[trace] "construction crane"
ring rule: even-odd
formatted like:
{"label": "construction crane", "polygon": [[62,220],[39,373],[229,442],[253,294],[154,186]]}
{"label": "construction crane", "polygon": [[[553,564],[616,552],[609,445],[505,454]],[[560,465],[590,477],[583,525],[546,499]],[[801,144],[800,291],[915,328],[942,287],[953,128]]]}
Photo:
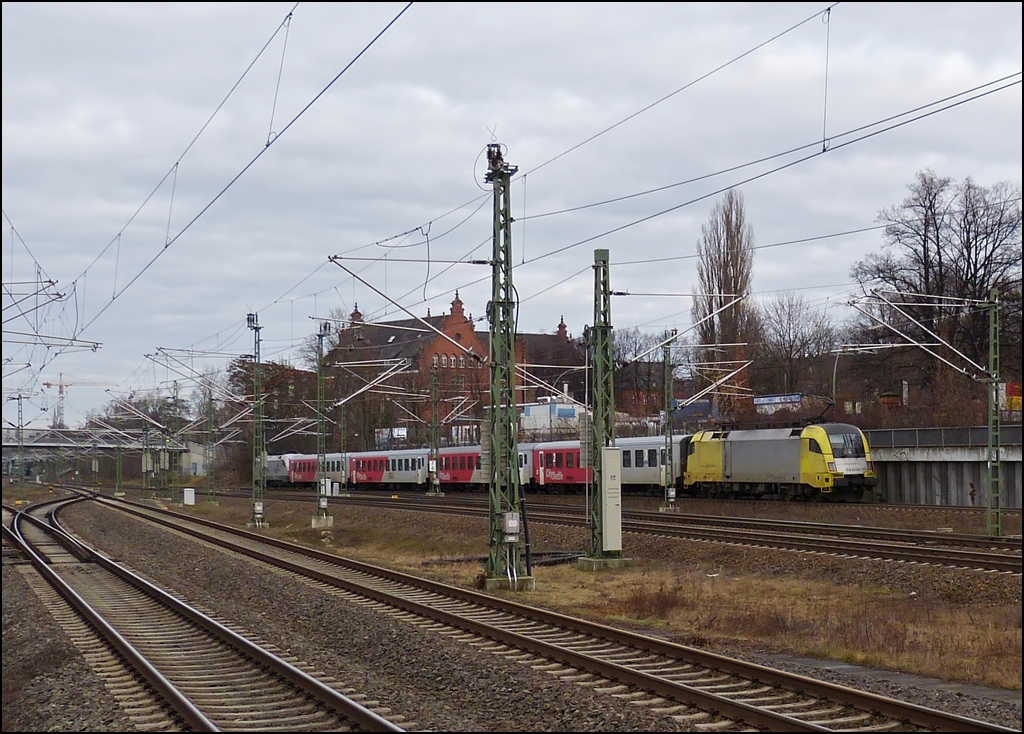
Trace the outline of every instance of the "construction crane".
{"label": "construction crane", "polygon": [[109,387],[116,386],[116,383],[86,381],[64,382],[62,373],[59,373],[58,383],[48,382],[41,383],[46,387],[58,387],[58,399],[52,420],[51,428],[65,428],[64,419],[64,410],[65,388],[72,386],[100,386]]}

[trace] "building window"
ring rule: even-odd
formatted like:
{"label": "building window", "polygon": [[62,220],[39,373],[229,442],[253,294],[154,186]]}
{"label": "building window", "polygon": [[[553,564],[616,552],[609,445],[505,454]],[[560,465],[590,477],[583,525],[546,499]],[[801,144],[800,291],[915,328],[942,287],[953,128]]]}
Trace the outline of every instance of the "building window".
{"label": "building window", "polygon": [[439,357],[436,353],[432,355],[432,366],[436,368],[437,366],[438,368],[439,361]]}
{"label": "building window", "polygon": [[450,364],[452,368],[455,368],[457,363],[456,357],[455,353],[450,356]]}
{"label": "building window", "polygon": [[465,356],[460,354],[459,359],[459,368],[465,368],[466,364]]}
{"label": "building window", "polygon": [[442,354],[441,357],[441,366],[443,367],[447,367],[448,365],[448,359],[446,354]]}

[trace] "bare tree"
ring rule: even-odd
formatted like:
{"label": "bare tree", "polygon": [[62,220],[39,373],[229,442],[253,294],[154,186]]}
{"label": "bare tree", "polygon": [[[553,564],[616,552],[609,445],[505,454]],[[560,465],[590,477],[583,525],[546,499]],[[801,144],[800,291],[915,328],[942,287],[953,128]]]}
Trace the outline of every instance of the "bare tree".
{"label": "bare tree", "polygon": [[620,408],[631,414],[646,415],[661,408],[663,391],[662,387],[663,381],[662,350],[650,351],[660,340],[658,336],[641,332],[637,327],[629,329],[614,330],[612,336],[613,359],[616,365],[615,382],[615,396]]}
{"label": "bare tree", "polygon": [[[325,355],[335,348],[339,346],[343,325],[341,322],[347,322],[351,316],[342,307],[332,307],[328,313],[331,329],[324,341],[323,347]],[[319,340],[317,327],[305,338],[297,350],[299,363],[314,371],[317,369]]]}
{"label": "bare tree", "polygon": [[[708,223],[702,226],[701,237],[697,244],[698,261],[697,268],[700,295],[695,297],[691,312],[694,323],[709,317],[695,329],[701,345],[732,344],[748,341],[757,329],[757,318],[754,310],[742,302],[711,316],[737,296],[744,296],[750,293],[753,264],[753,229],[746,220],[742,193],[730,189],[711,212]],[[743,360],[745,352],[742,348],[730,347],[723,351],[719,349],[701,351],[701,360],[711,362],[725,362]],[[723,405],[726,413],[731,406]]]}
{"label": "bare tree", "polygon": [[777,295],[766,303],[760,311],[761,339],[758,351],[762,370],[768,374],[767,382],[772,392],[820,392],[820,383],[812,384],[809,373],[813,367],[827,357],[835,344],[836,330],[829,316],[823,311],[813,309],[802,296],[791,292],[786,292]]}
{"label": "bare tree", "polygon": [[[881,211],[878,220],[887,224],[882,252],[870,254],[852,268],[851,274],[865,289],[876,287],[908,294],[900,298],[904,311],[980,365],[987,365],[989,349],[988,311],[971,302],[989,299],[991,290],[997,288],[1001,305],[1001,343],[1003,372],[1019,381],[1021,373],[1021,215],[1020,187],[1002,181],[989,188],[979,186],[969,177],[958,183],[927,170],[918,173],[915,182],[908,186],[910,194],[900,205]],[[919,353],[916,375],[922,386],[932,385],[938,373],[937,362]],[[908,334],[923,341],[931,341],[920,328],[905,320],[896,324]],[[879,314],[893,324],[896,313]]]}

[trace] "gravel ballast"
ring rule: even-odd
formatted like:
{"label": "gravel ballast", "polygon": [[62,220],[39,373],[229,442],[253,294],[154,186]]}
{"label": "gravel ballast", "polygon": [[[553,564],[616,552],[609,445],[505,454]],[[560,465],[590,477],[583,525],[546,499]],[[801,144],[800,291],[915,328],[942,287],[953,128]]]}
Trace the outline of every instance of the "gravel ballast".
{"label": "gravel ballast", "polygon": [[[556,678],[344,601],[316,587],[166,531],[149,528],[106,509],[79,505],[64,513],[72,529],[116,559],[182,595],[207,612],[286,651],[405,717],[408,725],[431,730],[552,731],[577,730],[630,731],[681,730],[679,724],[608,696],[560,682]],[[131,730],[131,725],[85,666],[60,631],[18,574],[4,567],[4,728],[47,730]],[[818,669],[754,653],[742,655],[765,664],[1020,729],[1021,706],[984,697],[903,684],[862,675]],[[52,647],[62,650],[67,662],[53,670],[22,673],[23,682],[14,701],[8,695],[8,667],[24,666]],[[867,583],[873,565],[822,556],[823,573],[835,574],[839,583]],[[534,525],[536,547],[575,547],[579,530]],[[630,536],[630,554],[671,556],[680,545],[660,539]],[[787,554],[749,549],[752,571],[785,566]],[[475,528],[476,520],[449,517],[417,516],[417,523],[439,523],[456,533],[463,522]],[[962,581],[944,582],[942,569],[934,569],[935,578],[927,583],[952,585],[949,594],[964,593]],[[1003,597],[981,581],[977,593]],[[58,693],[72,688],[75,698],[65,702]],[[918,575],[904,582],[919,587],[923,579]]]}

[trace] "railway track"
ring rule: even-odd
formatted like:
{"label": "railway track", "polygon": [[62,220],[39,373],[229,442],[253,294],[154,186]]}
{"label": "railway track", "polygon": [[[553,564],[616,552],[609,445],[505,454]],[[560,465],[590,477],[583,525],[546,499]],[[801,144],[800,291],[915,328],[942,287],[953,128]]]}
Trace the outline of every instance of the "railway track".
{"label": "railway track", "polygon": [[[623,511],[622,531],[702,541],[918,563],[923,563],[1020,574],[1022,570],[1021,539],[965,535],[815,523],[757,520],[636,511]],[[354,494],[343,502],[396,509],[480,517],[488,511],[484,500],[465,500],[429,499],[419,495],[385,497]],[[539,504],[528,509],[528,521],[586,527],[587,520],[581,508]],[[985,551],[952,547],[960,544],[990,549]]]}
{"label": "railway track", "polygon": [[682,724],[704,730],[740,730],[751,727],[769,730],[800,731],[860,730],[865,731],[1010,731],[1001,727],[790,674],[663,641],[383,569],[212,522],[103,499],[102,503],[313,580],[351,601],[390,613],[404,621],[445,634],[474,647],[547,673],[563,681],[616,696]]}
{"label": "railway track", "polygon": [[4,535],[12,546],[19,546],[50,586],[73,607],[72,611],[44,592],[43,597],[76,642],[88,638],[87,650],[94,668],[108,671],[108,687],[125,694],[121,700],[138,726],[147,730],[238,731],[405,731],[399,726],[274,653],[255,644],[89,548],[39,518],[46,506],[16,515],[4,507]]}

